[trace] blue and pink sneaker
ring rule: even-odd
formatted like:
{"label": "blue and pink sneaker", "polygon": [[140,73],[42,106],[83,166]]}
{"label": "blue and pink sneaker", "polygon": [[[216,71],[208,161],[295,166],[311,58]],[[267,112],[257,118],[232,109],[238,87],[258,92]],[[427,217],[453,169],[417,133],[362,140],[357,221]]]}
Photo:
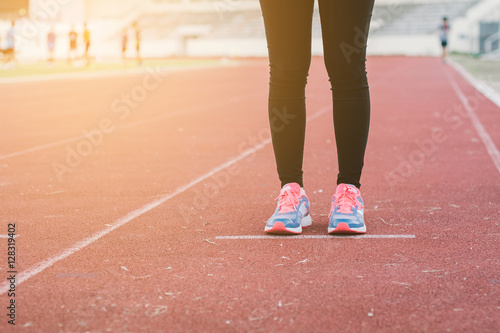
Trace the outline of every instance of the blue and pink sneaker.
{"label": "blue and pink sneaker", "polygon": [[312,220],[309,214],[310,208],[310,203],[303,188],[302,189],[298,183],[289,183],[283,186],[277,199],[278,201],[277,209],[273,215],[267,222],[265,228],[265,232],[276,234],[300,234],[303,227],[311,226]]}
{"label": "blue and pink sneaker", "polygon": [[355,234],[366,233],[366,226],[364,222],[363,211],[363,201],[359,189],[353,185],[347,184],[338,184],[335,195],[333,196],[331,210],[330,209],[328,232],[330,234]]}

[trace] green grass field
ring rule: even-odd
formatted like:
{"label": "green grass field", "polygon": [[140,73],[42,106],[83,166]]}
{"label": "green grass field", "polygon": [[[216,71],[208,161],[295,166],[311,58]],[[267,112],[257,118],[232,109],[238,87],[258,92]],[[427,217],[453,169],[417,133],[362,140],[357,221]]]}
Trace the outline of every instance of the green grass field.
{"label": "green grass field", "polygon": [[125,62],[91,62],[88,67],[83,60],[75,61],[73,66],[69,64],[64,60],[58,60],[50,65],[46,62],[26,63],[19,62],[16,66],[11,66],[0,63],[0,78],[6,78],[21,77],[39,75],[46,75],[66,73],[84,73],[104,71],[131,71],[141,67],[159,67],[166,70],[170,68],[187,68],[213,66],[228,64],[227,61],[212,58],[208,59],[147,59],[143,60],[140,66],[134,59],[130,59]]}
{"label": "green grass field", "polygon": [[494,89],[500,94],[500,59],[482,59],[476,56],[460,54],[451,54],[450,58],[461,65],[473,76],[487,84]]}
{"label": "green grass field", "polygon": [[500,81],[500,59],[483,59],[474,56],[461,54],[450,54],[451,59],[457,62],[467,69],[471,74],[480,79],[487,81]]}

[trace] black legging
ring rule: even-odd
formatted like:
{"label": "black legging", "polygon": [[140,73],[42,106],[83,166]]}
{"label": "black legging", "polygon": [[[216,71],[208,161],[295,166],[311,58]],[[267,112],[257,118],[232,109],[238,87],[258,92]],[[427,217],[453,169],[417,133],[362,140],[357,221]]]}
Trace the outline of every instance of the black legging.
{"label": "black legging", "polygon": [[[360,187],[360,179],[368,135],[370,116],[370,102],[365,63],[366,59],[366,42],[374,0],[319,0],[325,64],[331,83],[333,100],[334,122],[339,168],[337,183],[347,183]],[[296,182],[303,186],[302,170],[306,117],[305,106],[305,89],[311,58],[311,35],[314,0],[260,0],[265,25],[270,65],[269,114],[273,146],[279,175],[282,186],[287,183]]]}

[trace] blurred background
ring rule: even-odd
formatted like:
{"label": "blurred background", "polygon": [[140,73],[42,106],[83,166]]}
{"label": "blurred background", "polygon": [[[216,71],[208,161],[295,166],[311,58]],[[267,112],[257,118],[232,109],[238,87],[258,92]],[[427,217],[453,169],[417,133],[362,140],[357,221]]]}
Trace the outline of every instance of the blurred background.
{"label": "blurred background", "polygon": [[[137,47],[142,59],[219,57],[228,58],[267,56],[264,28],[258,0],[29,0],[1,0],[0,5],[0,49],[8,48],[8,34],[14,20],[15,52],[16,64],[7,64],[3,60],[0,69],[7,69],[50,59],[48,43],[49,31],[53,31],[53,57],[55,61],[68,59],[70,52],[69,32],[73,30],[77,34],[76,59],[86,57],[86,61],[70,63],[75,66],[91,63],[97,64],[137,58]],[[442,17],[446,16],[451,26],[448,43],[450,53],[471,56],[475,59],[500,59],[499,39],[500,11],[500,0],[376,0],[368,44],[368,54],[375,55],[439,56],[442,52],[439,37],[439,27]],[[313,22],[313,53],[321,56],[322,48],[319,15],[316,7]],[[87,37],[84,32],[84,22],[87,22]],[[86,38],[90,40],[86,54]]]}
{"label": "blurred background", "polygon": [[[133,57],[135,40],[134,21],[140,30],[142,56],[146,58],[180,56],[204,57],[223,56],[233,57],[266,56],[267,52],[263,24],[258,0],[38,0],[1,0],[0,5],[0,26],[1,46],[5,49],[6,35],[12,20],[15,20],[16,52],[18,60],[39,60],[48,57],[47,36],[52,26],[56,35],[55,58],[67,58],[69,50],[69,32],[73,26],[79,37],[83,38],[83,23],[87,22],[91,37],[92,55],[97,61],[121,57],[122,35],[126,29],[130,46],[127,51]],[[447,16],[451,26],[449,41],[450,51],[496,57],[500,56],[499,48],[500,0],[376,0],[371,26],[369,53],[377,54],[440,55],[438,29],[442,16]],[[321,35],[318,10],[316,9],[313,22],[313,49],[315,54],[321,54]],[[83,42],[78,45],[83,53]]]}

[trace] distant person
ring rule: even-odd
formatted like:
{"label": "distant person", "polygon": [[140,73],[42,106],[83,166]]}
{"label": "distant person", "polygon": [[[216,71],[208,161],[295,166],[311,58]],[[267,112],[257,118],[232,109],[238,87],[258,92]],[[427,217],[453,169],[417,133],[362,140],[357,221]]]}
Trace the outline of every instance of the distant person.
{"label": "distant person", "polygon": [[128,43],[128,32],[126,28],[124,28],[121,39],[122,53],[122,61],[124,62],[126,58],[126,54]]}
{"label": "distant person", "polygon": [[87,27],[87,23],[84,23],[84,25],[83,40],[85,45],[85,49],[84,58],[86,59],[87,65],[87,67],[90,63],[89,56],[89,50],[91,42],[90,36],[90,32]]}
{"label": "distant person", "polygon": [[52,27],[47,36],[48,57],[48,60],[49,64],[53,64],[54,58],[54,52],[56,39],[56,35],[54,31],[54,28]]}
{"label": "distant person", "polygon": [[138,26],[137,22],[134,22],[134,26],[136,41],[136,47],[137,61],[139,65],[143,62],[142,61],[140,53],[141,36],[141,32]]}
{"label": "distant person", "polygon": [[7,42],[6,48],[4,51],[4,53],[6,57],[6,62],[15,64],[15,20],[11,21],[11,26],[7,32],[6,40]]}
{"label": "distant person", "polygon": [[447,54],[446,50],[448,43],[448,36],[450,28],[449,24],[448,23],[447,17],[443,17],[442,22],[443,23],[439,26],[440,32],[440,38],[442,49],[442,59],[444,60]]}
{"label": "distant person", "polygon": [[72,26],[71,30],[69,33],[69,48],[70,46],[69,53],[68,62],[71,64],[73,64],[73,60],[77,57],[77,47],[78,35],[73,26]]}

